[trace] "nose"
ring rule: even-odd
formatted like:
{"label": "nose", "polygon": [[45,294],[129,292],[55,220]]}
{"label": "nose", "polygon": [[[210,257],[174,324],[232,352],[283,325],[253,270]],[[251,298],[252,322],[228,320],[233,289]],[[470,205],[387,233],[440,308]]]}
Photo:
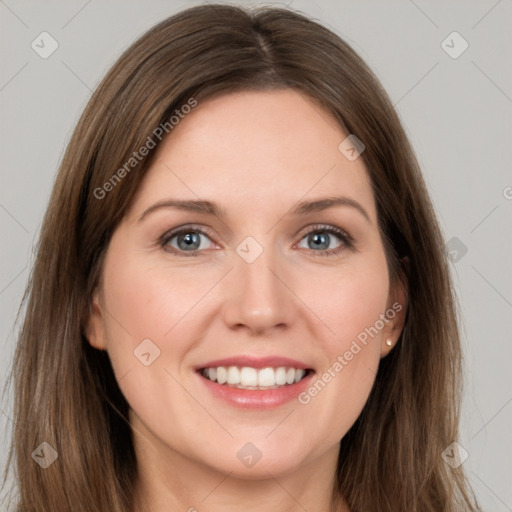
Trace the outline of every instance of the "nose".
{"label": "nose", "polygon": [[287,282],[290,278],[284,266],[286,262],[277,262],[277,258],[272,250],[265,248],[261,254],[250,264],[237,254],[233,255],[234,268],[225,284],[224,320],[229,327],[241,331],[245,330],[250,334],[263,334],[278,329],[283,329],[291,325],[294,306],[293,295]]}

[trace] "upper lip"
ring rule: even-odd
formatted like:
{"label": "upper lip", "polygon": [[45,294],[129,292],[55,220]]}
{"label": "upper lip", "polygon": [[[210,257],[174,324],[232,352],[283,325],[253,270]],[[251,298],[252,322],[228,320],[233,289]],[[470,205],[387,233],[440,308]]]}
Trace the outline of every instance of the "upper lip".
{"label": "upper lip", "polygon": [[285,367],[299,369],[313,369],[305,363],[287,357],[275,356],[258,357],[247,355],[241,355],[212,361],[196,366],[196,371],[204,368],[225,367],[233,366],[242,367],[250,367],[260,369],[270,367]]}

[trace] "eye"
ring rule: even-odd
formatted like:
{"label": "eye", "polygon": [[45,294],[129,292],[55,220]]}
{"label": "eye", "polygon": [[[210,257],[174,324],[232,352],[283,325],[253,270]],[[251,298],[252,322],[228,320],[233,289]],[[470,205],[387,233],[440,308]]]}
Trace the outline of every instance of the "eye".
{"label": "eye", "polygon": [[203,243],[202,237],[209,239],[207,233],[200,229],[194,228],[189,226],[164,234],[160,240],[160,244],[163,248],[188,256],[197,256],[200,250],[207,248],[208,244]]}
{"label": "eye", "polygon": [[[314,256],[323,255],[336,255],[344,249],[353,247],[353,240],[346,232],[334,226],[314,226],[301,240],[305,240],[309,247],[305,247],[313,252]],[[334,236],[339,242],[334,248],[328,249]]]}
{"label": "eye", "polygon": [[[343,230],[334,226],[328,226],[316,225],[302,237],[301,242],[306,239],[306,243],[312,245],[306,248],[315,256],[324,256],[335,255],[347,248],[353,247],[353,239]],[[203,243],[202,237],[211,242],[209,231],[191,226],[185,226],[164,234],[159,240],[159,245],[166,250],[179,255],[188,256],[198,256],[201,251],[208,248],[208,242]],[[328,248],[332,243],[333,237],[338,239],[337,245],[333,248]],[[299,248],[305,248],[299,244]]]}

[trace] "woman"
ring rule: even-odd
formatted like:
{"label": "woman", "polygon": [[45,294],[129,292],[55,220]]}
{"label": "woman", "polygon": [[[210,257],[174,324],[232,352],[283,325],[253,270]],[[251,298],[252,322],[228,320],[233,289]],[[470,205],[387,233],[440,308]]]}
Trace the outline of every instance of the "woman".
{"label": "woman", "polygon": [[233,6],[208,5],[187,9],[152,28],[123,53],[94,93],[81,118],[65,153],[43,224],[36,262],[27,291],[27,308],[14,363],[16,423],[11,454],[17,470],[20,511],[107,511],[219,510],[422,511],[477,510],[461,466],[453,468],[444,461],[441,453],[457,439],[460,384],[460,348],[451,288],[441,235],[415,158],[391,102],[371,71],[345,42],[324,27],[291,10],[266,8],[250,12]]}

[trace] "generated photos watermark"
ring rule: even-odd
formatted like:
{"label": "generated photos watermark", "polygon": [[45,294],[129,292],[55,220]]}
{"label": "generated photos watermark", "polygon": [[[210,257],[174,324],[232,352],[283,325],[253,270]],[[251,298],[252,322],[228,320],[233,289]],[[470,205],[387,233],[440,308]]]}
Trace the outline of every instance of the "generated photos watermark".
{"label": "generated photos watermark", "polygon": [[167,122],[162,123],[153,131],[151,135],[147,137],[146,141],[138,150],[133,152],[131,157],[100,187],[94,189],[93,194],[96,199],[101,200],[120,183],[122,179],[146,157],[157,145],[157,140],[161,141],[164,136],[172,131],[186,115],[190,113],[193,108],[197,106],[198,102],[192,97],[179,109],[175,109],[174,113]]}
{"label": "generated photos watermark", "polygon": [[396,301],[385,313],[381,314],[378,320],[371,326],[366,328],[357,335],[357,339],[352,340],[350,347],[341,355],[338,355],[336,359],[326,371],[307,389],[298,395],[298,402],[304,405],[309,404],[314,397],[318,395],[326,386],[330,382],[354,359],[368,343],[372,339],[379,334],[386,325],[395,318],[396,314],[402,310],[403,306]]}

